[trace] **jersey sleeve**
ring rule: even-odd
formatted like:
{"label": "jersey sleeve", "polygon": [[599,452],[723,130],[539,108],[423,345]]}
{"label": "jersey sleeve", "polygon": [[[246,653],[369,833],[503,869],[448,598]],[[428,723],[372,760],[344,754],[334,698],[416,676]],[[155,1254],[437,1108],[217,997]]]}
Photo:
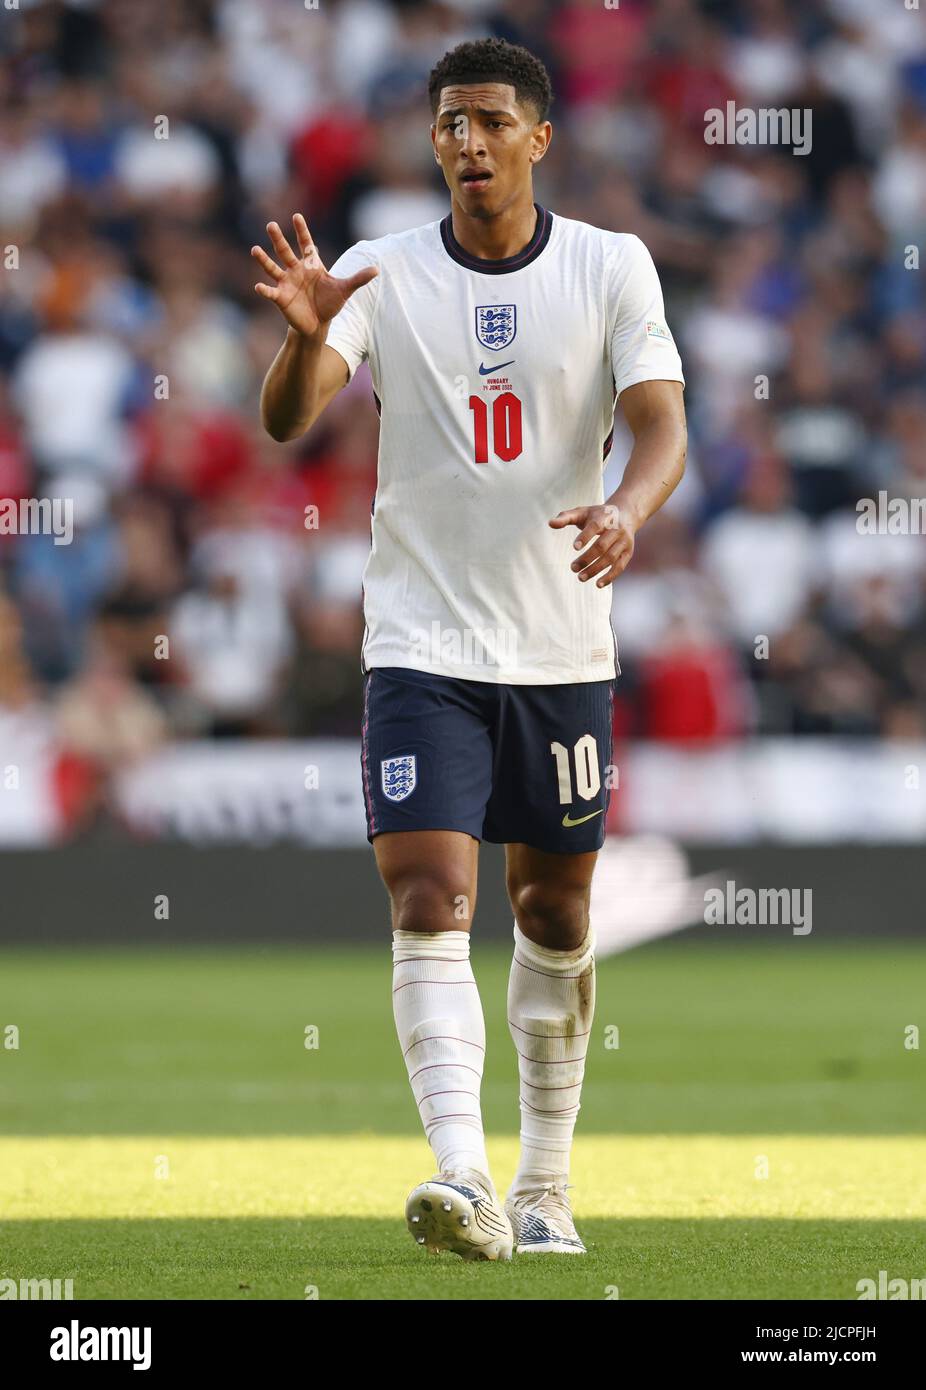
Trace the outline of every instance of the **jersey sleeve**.
{"label": "jersey sleeve", "polygon": [[[325,342],[343,357],[348,367],[348,380],[352,379],[357,367],[368,358],[370,348],[372,324],[379,291],[379,276],[354,292],[331,322]],[[378,261],[368,243],[360,242],[344,253],[330,268],[329,273],[334,276],[344,278]]]}
{"label": "jersey sleeve", "polygon": [[645,244],[637,236],[629,236],[613,264],[611,288],[614,315],[610,346],[612,371],[618,396],[630,386],[646,380],[670,380],[684,383],[681,360],[666,321],[662,291],[654,262]]}

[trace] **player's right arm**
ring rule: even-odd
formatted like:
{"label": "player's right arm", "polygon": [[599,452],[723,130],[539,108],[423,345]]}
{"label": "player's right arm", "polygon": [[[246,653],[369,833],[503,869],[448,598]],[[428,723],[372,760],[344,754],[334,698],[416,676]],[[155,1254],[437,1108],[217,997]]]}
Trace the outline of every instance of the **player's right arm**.
{"label": "player's right arm", "polygon": [[309,429],[349,378],[349,370],[344,358],[326,343],[329,324],[356,290],[374,278],[378,272],[370,265],[343,279],[331,276],[322,263],[302,214],[295,214],[292,221],[301,256],[296,255],[277,223],[269,223],[267,229],[277,260],[273,260],[261,247],[253,246],[251,253],[273,284],[257,283],[254,290],[277,306],[288,325],[287,336],[265,378],[261,394],[261,418],[265,429],[278,443],[295,439]]}

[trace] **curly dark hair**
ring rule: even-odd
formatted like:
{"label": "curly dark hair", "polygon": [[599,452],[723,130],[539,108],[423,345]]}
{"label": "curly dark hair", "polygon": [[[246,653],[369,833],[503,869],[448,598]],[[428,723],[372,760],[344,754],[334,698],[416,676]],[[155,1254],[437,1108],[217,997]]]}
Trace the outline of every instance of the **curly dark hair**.
{"label": "curly dark hair", "polygon": [[432,114],[437,112],[441,89],[449,85],[493,82],[513,85],[518,103],[533,105],[539,122],[545,120],[552,101],[551,82],[544,64],[524,47],[513,45],[502,39],[494,37],[462,43],[442,57],[430,74],[428,88]]}

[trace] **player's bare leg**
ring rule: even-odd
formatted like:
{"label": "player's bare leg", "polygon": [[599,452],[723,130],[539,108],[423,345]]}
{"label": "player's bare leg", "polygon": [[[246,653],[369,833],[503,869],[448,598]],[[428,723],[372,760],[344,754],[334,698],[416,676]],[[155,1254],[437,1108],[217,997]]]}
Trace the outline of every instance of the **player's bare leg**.
{"label": "player's bare leg", "polygon": [[482,1125],[480,1091],[485,1050],[484,1016],[469,958],[469,930],[476,898],[479,843],[464,833],[449,831],[411,831],[379,834],[373,841],[379,870],[391,899],[394,961],[393,1000],[396,1027],[422,1123],[436,1159],[437,1176],[413,1189],[406,1205],[406,1223],[419,1244],[431,1250],[449,1249],[467,1259],[509,1259],[512,1246],[511,1228],[491,1182]]}
{"label": "player's bare leg", "polygon": [[515,916],[515,948],[509,983],[507,1019],[519,1058],[521,1126],[520,1163],[505,1206],[515,1231],[517,1253],[584,1253],[585,1248],[573,1225],[567,1194],[570,1153],[595,1005],[594,941],[589,924],[589,898],[596,853],[550,854],[523,844],[506,845],[508,893]]}

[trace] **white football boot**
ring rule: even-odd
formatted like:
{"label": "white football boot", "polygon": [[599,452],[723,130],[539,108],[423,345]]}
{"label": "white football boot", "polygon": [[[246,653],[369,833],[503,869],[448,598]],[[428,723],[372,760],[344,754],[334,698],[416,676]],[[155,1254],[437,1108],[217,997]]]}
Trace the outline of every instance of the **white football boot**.
{"label": "white football boot", "polygon": [[416,1187],[408,1197],[406,1205],[406,1223],[417,1244],[432,1252],[449,1250],[467,1260],[511,1260],[513,1235],[509,1220],[490,1181],[484,1176],[471,1170],[441,1173]]}
{"label": "white football boot", "polygon": [[504,1206],[514,1232],[516,1253],[586,1254],[586,1248],[575,1228],[565,1184],[552,1181],[537,1189],[517,1196],[509,1195]]}

